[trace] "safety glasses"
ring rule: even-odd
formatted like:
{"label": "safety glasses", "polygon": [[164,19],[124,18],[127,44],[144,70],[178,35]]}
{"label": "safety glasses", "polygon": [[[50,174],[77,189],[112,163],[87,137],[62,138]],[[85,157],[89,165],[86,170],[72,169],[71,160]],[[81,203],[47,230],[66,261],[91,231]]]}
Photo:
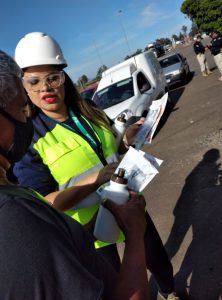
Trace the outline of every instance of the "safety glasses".
{"label": "safety glasses", "polygon": [[65,80],[65,76],[63,71],[57,71],[59,72],[52,73],[42,78],[37,77],[33,76],[26,76],[22,78],[24,88],[29,91],[38,92],[42,89],[43,85],[47,85],[48,87],[53,89],[58,88],[63,84]]}

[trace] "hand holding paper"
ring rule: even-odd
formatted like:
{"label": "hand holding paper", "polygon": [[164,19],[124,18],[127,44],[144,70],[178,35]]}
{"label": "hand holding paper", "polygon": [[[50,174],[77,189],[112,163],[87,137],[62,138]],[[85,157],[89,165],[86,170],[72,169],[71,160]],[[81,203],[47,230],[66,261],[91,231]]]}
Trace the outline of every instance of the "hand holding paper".
{"label": "hand holding paper", "polygon": [[166,93],[161,99],[153,101],[149,109],[149,111],[147,115],[143,125],[140,128],[135,138],[135,145],[136,149],[139,149],[144,145],[142,144],[151,143],[152,139],[152,138],[163,113],[165,109],[168,97],[168,93]]}
{"label": "hand holding paper", "polygon": [[154,157],[151,155],[139,150],[133,149],[135,148],[130,147],[120,163],[116,171],[115,170],[115,174],[119,168],[121,168],[125,169],[125,173],[127,178],[128,178],[128,188],[133,191],[138,192],[140,192],[144,190],[144,189],[148,184],[154,177],[155,175],[159,173],[158,170],[159,167],[163,161]]}

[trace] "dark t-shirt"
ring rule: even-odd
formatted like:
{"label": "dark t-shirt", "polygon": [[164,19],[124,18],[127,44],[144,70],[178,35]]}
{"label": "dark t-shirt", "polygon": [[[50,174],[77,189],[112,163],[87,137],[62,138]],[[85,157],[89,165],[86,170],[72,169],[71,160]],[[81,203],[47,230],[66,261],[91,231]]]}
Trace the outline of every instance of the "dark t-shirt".
{"label": "dark t-shirt", "polygon": [[0,288],[0,299],[9,300],[67,300],[106,299],[106,296],[111,290],[116,277],[116,273],[108,263],[98,256],[94,249],[93,242],[88,234],[81,225],[62,213],[59,212],[40,199],[30,190],[12,186],[0,186]]}
{"label": "dark t-shirt", "polygon": [[194,48],[195,53],[198,54],[200,53],[203,54],[205,53],[205,48],[201,42],[197,41],[196,41],[193,46]]}
{"label": "dark t-shirt", "polygon": [[211,48],[211,52],[213,56],[217,55],[221,52],[222,46],[222,36],[219,36],[215,37],[213,40],[212,38],[211,44],[212,44]]}

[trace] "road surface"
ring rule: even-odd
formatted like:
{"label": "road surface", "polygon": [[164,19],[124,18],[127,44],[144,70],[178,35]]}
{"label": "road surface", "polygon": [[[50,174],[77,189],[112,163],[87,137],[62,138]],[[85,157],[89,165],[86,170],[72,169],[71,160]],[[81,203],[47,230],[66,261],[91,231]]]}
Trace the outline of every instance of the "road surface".
{"label": "road surface", "polygon": [[[221,184],[222,178],[221,156],[222,142],[222,82],[218,81],[220,75],[209,52],[206,54],[213,74],[207,77],[202,77],[199,66],[193,51],[192,45],[188,46],[179,46],[178,50],[187,57],[193,77],[187,85],[178,87],[171,91],[174,106],[172,111],[162,122],[162,126],[151,144],[144,146],[142,150],[164,160],[158,174],[145,190],[144,194],[146,198],[148,210],[159,232],[173,263],[176,289],[181,299],[204,300],[218,300],[222,294],[222,188]],[[151,279],[151,287],[152,299],[157,299],[154,286]]]}

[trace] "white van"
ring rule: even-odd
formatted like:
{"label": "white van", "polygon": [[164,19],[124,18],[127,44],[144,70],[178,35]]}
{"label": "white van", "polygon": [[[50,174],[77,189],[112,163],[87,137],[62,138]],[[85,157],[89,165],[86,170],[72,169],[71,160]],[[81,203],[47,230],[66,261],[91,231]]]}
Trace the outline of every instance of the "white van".
{"label": "white van", "polygon": [[136,117],[146,116],[152,101],[161,98],[168,90],[168,88],[163,71],[158,61],[151,50],[135,56],[121,63],[110,68],[102,73],[102,77],[99,83],[97,90],[92,99],[97,105],[103,109],[110,118],[114,120],[119,116],[123,114],[125,115],[126,119],[135,121]]}

